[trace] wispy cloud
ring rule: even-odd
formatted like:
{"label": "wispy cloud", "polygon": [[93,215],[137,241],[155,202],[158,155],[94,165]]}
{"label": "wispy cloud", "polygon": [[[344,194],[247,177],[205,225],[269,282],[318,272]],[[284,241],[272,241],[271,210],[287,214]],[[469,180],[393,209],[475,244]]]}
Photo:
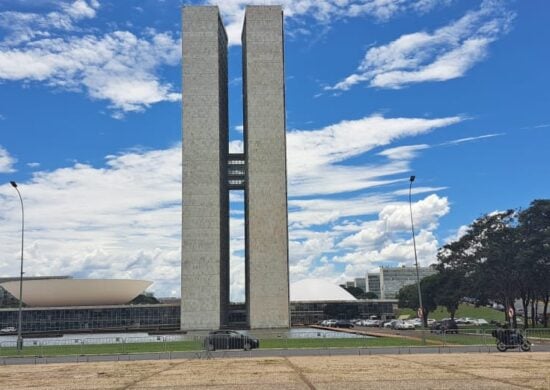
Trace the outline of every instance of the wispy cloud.
{"label": "wispy cloud", "polygon": [[[388,21],[395,16],[407,12],[424,13],[440,5],[445,5],[451,2],[450,0],[422,0],[416,1],[394,0],[290,0],[262,0],[261,5],[282,5],[284,9],[284,14],[287,19],[299,19],[305,17],[309,17],[321,24],[327,24],[336,19],[364,16],[368,16],[380,22]],[[230,45],[240,45],[241,34],[245,8],[251,2],[247,0],[205,0],[204,3],[218,6],[225,22]],[[290,33],[308,35],[309,31],[299,24],[294,30],[290,30]]]}
{"label": "wispy cloud", "polygon": [[461,77],[477,63],[486,58],[490,44],[507,32],[515,15],[504,7],[501,0],[484,0],[478,10],[467,12],[463,17],[430,33],[424,31],[403,35],[389,44],[371,48],[367,52],[356,72],[334,85],[324,88],[328,90],[337,90],[344,91],[359,83],[366,83],[370,87],[398,89],[410,84],[433,81],[443,81]]}
{"label": "wispy cloud", "polygon": [[0,173],[10,173],[15,171],[14,166],[17,160],[9,154],[9,152],[4,148],[0,145]]}
{"label": "wispy cloud", "polygon": [[[427,133],[435,129],[452,125],[464,120],[459,116],[433,119],[415,118],[385,118],[379,115],[375,115],[356,120],[345,121],[317,130],[304,131],[300,130],[288,132],[287,139],[289,156],[299,156],[299,158],[288,160],[289,190],[291,196],[300,196],[339,193],[354,191],[390,183],[396,179],[390,177],[405,172],[408,168],[408,161],[389,158],[390,161],[374,165],[342,165],[344,161],[367,152],[376,147],[384,146],[398,139]],[[395,157],[396,150],[384,152],[389,157]],[[407,154],[411,157],[413,152],[409,150]],[[399,153],[404,154],[403,147]]]}
{"label": "wispy cloud", "polygon": [[491,134],[487,134],[479,136],[467,137],[453,140],[442,143],[439,145],[454,145],[463,143],[468,142],[476,141],[478,140],[490,138],[497,137],[505,135],[505,133],[495,133]]}

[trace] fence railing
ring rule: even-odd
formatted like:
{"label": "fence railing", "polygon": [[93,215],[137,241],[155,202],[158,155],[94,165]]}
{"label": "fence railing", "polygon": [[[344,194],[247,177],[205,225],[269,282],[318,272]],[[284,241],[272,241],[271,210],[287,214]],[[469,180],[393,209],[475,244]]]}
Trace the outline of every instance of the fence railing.
{"label": "fence railing", "polygon": [[42,356],[75,355],[125,354],[144,353],[220,351],[220,350],[275,350],[316,349],[332,350],[341,349],[357,349],[359,354],[366,349],[428,347],[436,348],[471,347],[480,347],[479,352],[491,350],[498,346],[499,340],[507,349],[522,350],[522,343],[526,340],[536,346],[543,346],[550,351],[550,329],[539,328],[515,331],[513,336],[498,329],[463,329],[443,331],[434,333],[429,330],[416,330],[388,331],[384,334],[377,333],[377,338],[361,332],[369,332],[369,328],[360,328],[361,333],[346,333],[358,331],[354,329],[338,332],[325,330],[295,331],[283,333],[259,332],[242,333],[233,332],[202,335],[174,335],[135,337],[130,336],[63,339],[24,339],[23,351],[17,351],[16,340],[0,342],[0,356]]}

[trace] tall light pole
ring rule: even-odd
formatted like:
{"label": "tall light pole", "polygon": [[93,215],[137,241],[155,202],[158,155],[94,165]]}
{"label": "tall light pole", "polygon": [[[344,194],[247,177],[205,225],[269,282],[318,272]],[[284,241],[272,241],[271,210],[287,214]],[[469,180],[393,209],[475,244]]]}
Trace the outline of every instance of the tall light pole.
{"label": "tall light pole", "polygon": [[422,314],[422,318],[423,326],[427,328],[427,322],[424,316],[424,309],[422,301],[422,297],[420,284],[419,271],[416,246],[414,227],[412,207],[412,184],[415,179],[415,175],[410,176],[409,199],[411,226],[412,235],[415,261],[416,272],[418,295],[419,303],[420,307],[419,310]]}
{"label": "tall light pole", "polygon": [[21,254],[20,275],[19,298],[18,326],[17,331],[17,350],[21,351],[23,347],[22,330],[22,306],[23,277],[23,272],[24,250],[24,209],[23,200],[21,194],[15,181],[10,181],[10,183],[17,192],[19,196],[21,204],[22,217],[21,240]]}

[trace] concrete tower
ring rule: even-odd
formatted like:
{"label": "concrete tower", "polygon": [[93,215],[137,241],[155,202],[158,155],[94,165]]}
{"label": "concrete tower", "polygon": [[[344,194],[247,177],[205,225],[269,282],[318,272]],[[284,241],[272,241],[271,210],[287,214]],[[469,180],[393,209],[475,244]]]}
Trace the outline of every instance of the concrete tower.
{"label": "concrete tower", "polygon": [[182,298],[181,325],[183,329],[217,329],[224,324],[229,300],[229,196],[227,184],[228,136],[227,62],[227,37],[216,7],[185,7],[183,13],[183,211],[182,238]]}
{"label": "concrete tower", "polygon": [[216,7],[188,6],[183,10],[183,172],[182,295],[181,327],[186,330],[205,330],[232,326],[230,318],[232,308],[229,304],[229,190],[234,189],[245,190],[246,326],[252,329],[289,327],[288,239],[287,214],[285,119],[283,45],[283,14],[280,6],[247,6],[243,34],[243,60],[244,132],[245,154],[228,154],[227,38]]}
{"label": "concrete tower", "polygon": [[249,6],[246,10],[242,39],[243,50],[244,134],[245,153],[247,164],[245,202],[245,243],[248,316],[250,328],[289,327],[288,240],[285,122],[283,22],[283,14],[280,6]]}

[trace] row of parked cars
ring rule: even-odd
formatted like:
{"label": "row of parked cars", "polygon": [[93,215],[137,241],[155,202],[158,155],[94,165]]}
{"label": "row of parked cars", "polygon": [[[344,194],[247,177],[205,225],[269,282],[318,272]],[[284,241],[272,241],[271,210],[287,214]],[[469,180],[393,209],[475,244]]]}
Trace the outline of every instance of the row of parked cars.
{"label": "row of parked cars", "polygon": [[[408,320],[396,319],[384,321],[377,319],[343,320],[330,319],[322,321],[320,324],[322,326],[344,328],[351,328],[355,326],[370,327],[382,327],[397,330],[412,330],[419,327],[422,327],[422,320],[418,318]],[[440,333],[444,332],[449,333],[458,333],[458,325],[475,325],[480,326],[489,324],[485,319],[477,319],[466,317],[464,318],[458,318],[454,320],[449,318],[438,321],[432,319],[428,319],[428,326],[433,333]]]}

